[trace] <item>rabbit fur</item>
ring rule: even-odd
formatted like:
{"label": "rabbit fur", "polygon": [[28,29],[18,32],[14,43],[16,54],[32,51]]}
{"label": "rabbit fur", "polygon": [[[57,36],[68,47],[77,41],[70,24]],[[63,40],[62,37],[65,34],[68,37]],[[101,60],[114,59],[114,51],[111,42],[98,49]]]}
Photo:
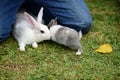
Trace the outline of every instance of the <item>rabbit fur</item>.
{"label": "rabbit fur", "polygon": [[27,45],[31,45],[31,43],[33,48],[37,48],[38,46],[38,44],[36,44],[45,40],[49,40],[50,38],[50,32],[47,26],[42,23],[43,11],[43,7],[42,7],[39,12],[37,18],[38,19],[36,19],[26,12],[20,12],[16,14],[16,18],[12,33],[13,33],[14,38],[16,39],[19,45],[20,52],[21,51],[25,51],[25,46]]}
{"label": "rabbit fur", "polygon": [[82,37],[82,32],[81,31],[77,32],[77,31],[68,27],[63,26],[61,25],[57,25],[57,17],[56,19],[52,19],[48,25],[50,31],[51,37],[52,40],[60,44],[67,46],[72,49],[77,49],[79,50],[75,53],[78,55],[81,55],[82,51],[82,47],[80,43],[80,41]]}

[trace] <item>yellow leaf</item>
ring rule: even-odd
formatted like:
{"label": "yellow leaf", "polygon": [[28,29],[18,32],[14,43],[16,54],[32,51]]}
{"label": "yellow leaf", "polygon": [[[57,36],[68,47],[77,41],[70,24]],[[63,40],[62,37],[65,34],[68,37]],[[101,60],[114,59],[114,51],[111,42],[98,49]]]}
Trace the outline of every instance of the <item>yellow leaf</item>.
{"label": "yellow leaf", "polygon": [[103,53],[108,53],[112,52],[112,46],[109,44],[104,44],[102,45],[95,51]]}

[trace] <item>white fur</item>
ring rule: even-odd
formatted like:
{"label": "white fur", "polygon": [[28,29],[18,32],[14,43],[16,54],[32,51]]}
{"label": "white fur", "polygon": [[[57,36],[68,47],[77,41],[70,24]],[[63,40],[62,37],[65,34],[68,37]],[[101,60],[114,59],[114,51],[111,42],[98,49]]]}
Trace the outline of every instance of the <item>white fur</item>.
{"label": "white fur", "polygon": [[[42,24],[43,9],[42,7],[38,15],[37,20],[39,21],[34,20],[36,19],[34,18],[26,12],[23,14],[24,13],[19,13],[18,15],[15,23],[16,23],[13,29],[13,34],[15,38],[18,42],[19,43],[19,47],[20,51],[25,51],[25,46],[29,44],[30,45],[31,43],[33,48],[37,48],[38,47],[37,43],[45,40],[49,40],[50,38],[50,32],[47,26]],[[41,30],[45,32],[43,34],[41,31]]]}
{"label": "white fur", "polygon": [[22,31],[23,29],[21,36],[22,34],[21,38],[17,39],[18,41],[19,42],[27,44],[32,44],[36,39],[36,37],[34,31],[30,28],[28,27],[31,26],[31,25],[26,22],[22,22],[16,25],[16,29],[20,30],[18,29],[22,28]]}
{"label": "white fur", "polygon": [[58,30],[64,26],[59,25],[55,25],[50,27],[50,31],[51,37],[53,41],[56,41],[55,35]]}
{"label": "white fur", "polygon": [[76,55],[81,55],[82,53],[78,50],[76,53]]}
{"label": "white fur", "polygon": [[32,45],[33,48],[37,48],[38,46],[36,42],[33,42]]}

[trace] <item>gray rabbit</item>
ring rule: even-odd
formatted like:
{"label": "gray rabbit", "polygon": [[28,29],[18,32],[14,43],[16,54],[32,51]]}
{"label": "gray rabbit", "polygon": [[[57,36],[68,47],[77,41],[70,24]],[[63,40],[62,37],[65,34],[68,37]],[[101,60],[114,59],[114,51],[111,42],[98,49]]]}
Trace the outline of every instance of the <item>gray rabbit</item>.
{"label": "gray rabbit", "polygon": [[78,49],[78,52],[76,52],[77,55],[81,55],[82,51],[82,47],[80,43],[81,37],[82,39],[82,35],[81,31],[77,32],[76,30],[60,25],[57,25],[57,17],[56,19],[52,19],[48,25],[48,27],[50,31],[51,39],[56,42],[63,45],[67,46],[72,49]]}

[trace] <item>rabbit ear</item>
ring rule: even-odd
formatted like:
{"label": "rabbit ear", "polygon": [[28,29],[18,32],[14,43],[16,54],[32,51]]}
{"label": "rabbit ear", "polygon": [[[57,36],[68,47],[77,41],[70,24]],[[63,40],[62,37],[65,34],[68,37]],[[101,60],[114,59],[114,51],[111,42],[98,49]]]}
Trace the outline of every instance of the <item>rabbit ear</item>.
{"label": "rabbit ear", "polygon": [[43,11],[43,7],[42,7],[39,12],[37,18],[37,22],[42,23]]}
{"label": "rabbit ear", "polygon": [[57,18],[53,19],[49,22],[48,27],[49,28],[54,25],[57,25]]}
{"label": "rabbit ear", "polygon": [[29,14],[26,12],[24,12],[26,20],[34,27],[37,23],[35,19]]}

